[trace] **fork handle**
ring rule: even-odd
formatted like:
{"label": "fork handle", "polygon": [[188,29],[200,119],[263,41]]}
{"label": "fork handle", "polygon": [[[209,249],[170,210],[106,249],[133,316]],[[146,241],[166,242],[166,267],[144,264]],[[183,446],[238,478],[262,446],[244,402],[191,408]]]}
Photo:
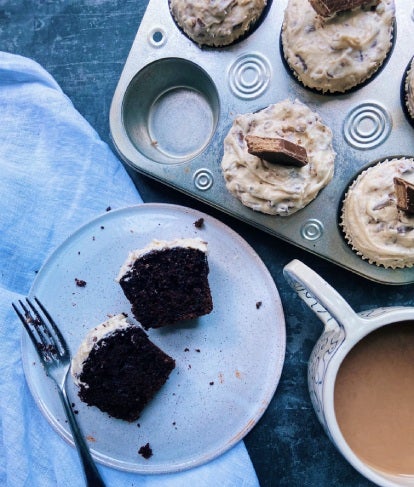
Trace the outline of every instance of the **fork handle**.
{"label": "fork handle", "polygon": [[59,395],[65,410],[76,448],[82,463],[87,487],[106,487],[90,453],[89,448],[85,440],[78,424],[66,393],[65,387],[62,388],[58,387]]}

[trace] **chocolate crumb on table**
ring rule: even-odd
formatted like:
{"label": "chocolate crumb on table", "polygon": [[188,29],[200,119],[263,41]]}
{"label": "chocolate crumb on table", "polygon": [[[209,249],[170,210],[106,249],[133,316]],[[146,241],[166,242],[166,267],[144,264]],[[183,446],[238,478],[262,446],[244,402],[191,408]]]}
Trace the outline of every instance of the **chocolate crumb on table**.
{"label": "chocolate crumb on table", "polygon": [[75,278],[75,280],[76,286],[81,287],[85,287],[87,283],[85,283],[87,282],[81,279]]}
{"label": "chocolate crumb on table", "polygon": [[153,455],[153,452],[148,442],[145,445],[141,446],[138,452],[143,458],[148,459]]}
{"label": "chocolate crumb on table", "polygon": [[256,309],[259,309],[262,305],[262,301],[258,301],[257,303],[256,301]]}

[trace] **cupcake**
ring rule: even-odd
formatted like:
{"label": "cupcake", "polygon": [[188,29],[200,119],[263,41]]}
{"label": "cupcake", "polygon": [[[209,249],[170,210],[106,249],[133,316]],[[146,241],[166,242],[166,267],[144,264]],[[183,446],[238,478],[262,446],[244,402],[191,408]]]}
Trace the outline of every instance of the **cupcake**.
{"label": "cupcake", "polygon": [[[237,116],[224,141],[224,153],[221,165],[227,189],[246,206],[256,211],[271,215],[288,216],[303,208],[316,197],[319,192],[333,177],[335,154],[332,145],[332,132],[321,120],[319,115],[299,101],[285,100],[254,113],[249,113]],[[250,153],[247,142],[250,137],[267,140],[286,141],[297,148],[301,147],[306,153],[306,165],[293,165],[289,159],[276,162],[270,161],[265,152],[260,156]]]}
{"label": "cupcake", "polygon": [[263,12],[267,2],[266,0],[170,0],[170,9],[175,20],[178,25],[188,37],[201,46],[221,47],[229,45],[244,35],[257,21]]}
{"label": "cupcake", "polygon": [[405,91],[405,104],[409,115],[414,123],[414,58],[412,58],[405,79],[404,89]]}
{"label": "cupcake", "polygon": [[338,13],[329,17],[319,16],[308,0],[289,0],[284,15],[281,36],[284,57],[291,70],[304,86],[326,93],[343,93],[359,85],[371,77],[383,63],[392,45],[393,25],[395,17],[394,0],[384,0]]}
{"label": "cupcake", "polygon": [[393,158],[376,164],[361,173],[351,185],[346,195],[343,203],[341,224],[347,241],[356,253],[371,263],[388,268],[397,268],[412,267],[414,263],[414,214],[399,208],[397,199],[396,180],[403,180],[409,185],[414,183],[414,158]]}

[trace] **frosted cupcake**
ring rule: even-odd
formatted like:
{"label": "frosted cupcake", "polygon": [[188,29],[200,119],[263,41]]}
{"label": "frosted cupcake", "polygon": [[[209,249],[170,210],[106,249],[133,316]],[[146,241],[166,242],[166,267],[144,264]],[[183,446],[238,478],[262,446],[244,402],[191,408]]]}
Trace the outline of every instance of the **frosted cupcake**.
{"label": "frosted cupcake", "polygon": [[408,113],[413,122],[414,120],[414,57],[410,64],[406,75],[404,88],[405,90],[405,102]]}
{"label": "frosted cupcake", "polygon": [[410,184],[414,184],[414,158],[395,158],[378,163],[361,173],[350,187],[343,202],[342,217],[341,225],[344,231],[346,239],[356,253],[373,264],[390,268],[397,268],[412,267],[414,263],[414,214],[399,209],[397,205],[397,196],[395,186],[395,177],[404,180]]}
{"label": "frosted cupcake", "polygon": [[394,0],[380,0],[379,2],[338,13],[326,18],[318,15],[308,0],[289,0],[284,16],[281,35],[284,57],[295,76],[307,87],[326,93],[341,93],[357,86],[372,76],[383,63],[392,45],[393,25],[395,18]]}
{"label": "frosted cupcake", "polygon": [[[253,210],[272,215],[288,216],[303,208],[315,198],[319,192],[333,178],[335,154],[332,145],[332,132],[322,121],[319,115],[299,101],[284,100],[255,113],[249,113],[237,116],[224,141],[224,153],[221,165],[227,189],[246,206]],[[288,141],[301,146],[307,153],[307,163],[302,166],[296,166],[289,163],[274,163],[248,152],[247,138],[251,136]]]}
{"label": "frosted cupcake", "polygon": [[170,0],[170,9],[174,18],[178,25],[188,37],[201,46],[221,47],[229,45],[244,35],[257,21],[263,12],[267,2],[266,0]]}

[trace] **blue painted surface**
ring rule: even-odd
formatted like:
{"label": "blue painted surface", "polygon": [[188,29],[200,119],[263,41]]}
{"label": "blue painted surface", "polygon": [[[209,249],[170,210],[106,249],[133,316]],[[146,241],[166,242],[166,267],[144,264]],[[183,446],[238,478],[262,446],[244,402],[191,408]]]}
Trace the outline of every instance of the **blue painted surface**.
{"label": "blue painted surface", "polygon": [[[143,176],[132,174],[144,201],[173,203],[193,207],[222,220],[242,235],[254,248],[268,267],[279,289],[286,315],[287,341],[286,359],[279,387],[268,409],[261,420],[245,440],[262,486],[350,486],[363,487],[372,485],[347,464],[327,438],[316,418],[309,397],[306,380],[308,359],[314,344],[322,331],[322,325],[289,287],[282,276],[282,267],[295,257],[311,267],[339,291],[354,309],[358,311],[384,305],[414,305],[413,285],[393,287],[372,283],[347,271],[240,222]],[[33,58],[41,64],[52,74],[80,112],[97,131],[101,138],[110,144],[108,117],[111,99],[125,61],[147,4],[147,0],[3,0],[0,4],[0,49]]]}

